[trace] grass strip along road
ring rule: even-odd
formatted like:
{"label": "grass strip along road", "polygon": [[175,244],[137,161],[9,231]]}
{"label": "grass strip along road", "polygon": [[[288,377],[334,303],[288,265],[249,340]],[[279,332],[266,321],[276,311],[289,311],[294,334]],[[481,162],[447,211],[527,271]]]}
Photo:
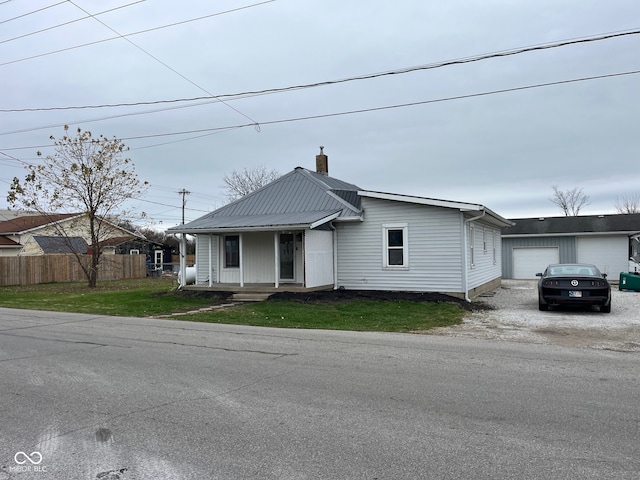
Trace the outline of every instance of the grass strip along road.
{"label": "grass strip along road", "polygon": [[[276,298],[268,301],[245,304],[205,312],[173,317],[179,320],[288,328],[329,329],[363,331],[417,332],[437,327],[459,324],[467,313],[460,302],[440,296],[437,301],[428,301],[419,295],[394,298],[382,295],[378,299],[374,293],[367,296],[328,292],[325,296],[317,293],[309,298]],[[87,288],[85,283],[65,283],[4,287],[0,288],[0,307],[137,317],[162,316],[178,312],[184,312],[227,302],[223,295],[210,292],[177,291],[175,281],[165,279],[133,280],[101,282],[93,289]]]}

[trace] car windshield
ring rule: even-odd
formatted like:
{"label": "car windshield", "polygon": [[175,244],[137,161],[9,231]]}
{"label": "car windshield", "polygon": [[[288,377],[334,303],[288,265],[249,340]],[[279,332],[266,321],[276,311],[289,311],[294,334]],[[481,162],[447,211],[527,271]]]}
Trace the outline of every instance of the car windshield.
{"label": "car windshield", "polygon": [[583,276],[597,276],[598,272],[596,268],[592,266],[586,265],[557,265],[549,267],[549,275],[552,276],[576,275]]}

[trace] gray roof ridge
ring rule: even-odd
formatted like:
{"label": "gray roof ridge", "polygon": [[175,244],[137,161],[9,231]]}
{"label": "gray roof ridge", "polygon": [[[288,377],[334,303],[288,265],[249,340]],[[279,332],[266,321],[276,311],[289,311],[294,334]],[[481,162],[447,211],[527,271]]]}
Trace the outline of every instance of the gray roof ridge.
{"label": "gray roof ridge", "polygon": [[[318,185],[328,190],[351,190],[355,191],[362,190],[358,186],[337,178],[327,175],[318,173],[303,167],[298,166],[294,169],[299,171]],[[323,178],[329,178],[337,182],[343,183],[345,187],[347,186],[352,187],[348,189],[346,188],[339,188],[337,189],[333,187],[326,182],[321,179]]]}
{"label": "gray roof ridge", "polygon": [[354,214],[359,215],[361,214],[361,209],[358,208],[342,198],[338,195],[334,193],[335,192],[331,189],[327,191],[327,194],[342,204],[347,208],[353,212]]}

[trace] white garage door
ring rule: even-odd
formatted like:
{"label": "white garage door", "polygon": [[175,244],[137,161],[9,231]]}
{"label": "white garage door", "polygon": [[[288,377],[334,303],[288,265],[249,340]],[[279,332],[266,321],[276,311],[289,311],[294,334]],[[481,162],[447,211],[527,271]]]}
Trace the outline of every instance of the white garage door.
{"label": "white garage door", "polygon": [[588,263],[595,264],[603,273],[607,273],[612,279],[618,278],[620,273],[628,271],[629,239],[625,236],[612,236],[610,237],[578,237],[577,250],[577,261],[581,263]]}
{"label": "white garage door", "polygon": [[513,249],[513,278],[518,279],[536,279],[536,273],[543,272],[548,265],[559,262],[559,251],[558,247],[524,247]]}

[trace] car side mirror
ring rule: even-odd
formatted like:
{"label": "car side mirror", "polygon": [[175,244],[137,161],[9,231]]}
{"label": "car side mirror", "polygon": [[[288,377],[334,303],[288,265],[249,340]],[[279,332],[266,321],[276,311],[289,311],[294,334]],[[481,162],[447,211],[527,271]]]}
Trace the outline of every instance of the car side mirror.
{"label": "car side mirror", "polygon": [[607,273],[603,273],[603,278],[607,278]]}
{"label": "car side mirror", "polygon": [[536,273],[535,275],[538,277],[542,277],[543,275],[543,273]]}

